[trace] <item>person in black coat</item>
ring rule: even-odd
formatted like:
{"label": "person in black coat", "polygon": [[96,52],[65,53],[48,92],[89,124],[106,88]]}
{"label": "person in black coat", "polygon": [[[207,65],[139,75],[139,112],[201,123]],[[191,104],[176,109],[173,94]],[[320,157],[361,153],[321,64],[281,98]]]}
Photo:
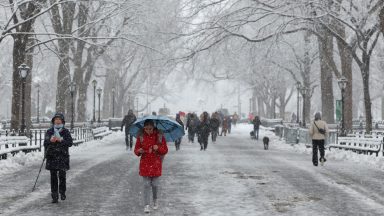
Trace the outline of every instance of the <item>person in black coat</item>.
{"label": "person in black coat", "polygon": [[259,134],[259,130],[261,123],[260,118],[257,116],[255,116],[252,122],[254,127],[254,133],[256,140],[258,140]]}
{"label": "person in black coat", "polygon": [[188,138],[189,142],[195,143],[194,142],[194,138],[197,131],[197,127],[199,123],[198,117],[193,113],[189,114],[188,113],[189,117],[187,119],[186,128],[184,129],[188,130]]}
{"label": "person in black coat", "polygon": [[198,131],[199,141],[201,148],[200,150],[204,150],[205,151],[207,149],[208,141],[209,136],[211,131],[209,115],[207,112],[203,112],[201,120],[199,123],[198,127]]}
{"label": "person in black coat", "polygon": [[64,127],[65,121],[63,114],[57,113],[52,119],[53,126],[49,129],[47,131],[45,135],[44,145],[46,161],[46,169],[50,170],[51,182],[51,194],[53,203],[58,203],[59,193],[61,200],[66,200],[66,171],[70,170],[69,147],[73,146],[73,141],[69,130]]}
{"label": "person in black coat", "polygon": [[128,147],[131,151],[132,150],[133,142],[133,136],[129,134],[129,130],[132,125],[136,120],[137,119],[133,112],[134,111],[130,109],[128,112],[128,113],[124,118],[122,122],[121,129],[122,132],[125,125],[125,138],[126,148],[128,151]]}
{"label": "person in black coat", "polygon": [[216,142],[216,139],[219,133],[220,122],[219,117],[217,112],[216,112],[212,114],[210,122],[211,134],[213,144],[214,143]]}
{"label": "person in black coat", "polygon": [[[180,146],[182,138],[181,136],[180,138],[176,139],[175,142],[176,151],[180,150]],[[184,131],[184,124],[180,118],[180,114],[178,114],[180,113],[176,114],[176,120],[182,127]]]}

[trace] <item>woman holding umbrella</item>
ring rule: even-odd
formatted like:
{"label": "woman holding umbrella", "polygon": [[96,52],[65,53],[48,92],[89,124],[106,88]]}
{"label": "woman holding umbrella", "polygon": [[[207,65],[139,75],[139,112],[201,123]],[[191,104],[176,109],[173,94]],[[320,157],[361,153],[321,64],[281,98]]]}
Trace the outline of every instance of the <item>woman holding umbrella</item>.
{"label": "woman holding umbrella", "polygon": [[150,210],[150,193],[152,188],[153,200],[153,209],[155,210],[158,208],[157,195],[159,184],[159,178],[162,174],[162,159],[165,154],[167,154],[168,150],[165,138],[163,134],[154,126],[154,121],[151,119],[146,119],[144,122],[144,126],[142,130],[138,131],[137,138],[134,153],[141,158],[140,159],[139,175],[143,177],[144,187],[144,212],[149,214]]}

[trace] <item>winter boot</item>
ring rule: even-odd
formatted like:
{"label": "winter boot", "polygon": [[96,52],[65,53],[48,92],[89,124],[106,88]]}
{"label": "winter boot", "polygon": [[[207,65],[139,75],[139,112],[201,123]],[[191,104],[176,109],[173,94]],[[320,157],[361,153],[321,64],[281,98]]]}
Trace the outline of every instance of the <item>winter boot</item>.
{"label": "winter boot", "polygon": [[52,199],[52,203],[58,203],[58,194],[56,193],[52,193],[51,195]]}
{"label": "winter boot", "polygon": [[61,193],[60,196],[61,200],[66,200],[66,196],[65,193]]}
{"label": "winter boot", "polygon": [[150,213],[150,206],[149,205],[145,205],[144,209],[144,213]]}

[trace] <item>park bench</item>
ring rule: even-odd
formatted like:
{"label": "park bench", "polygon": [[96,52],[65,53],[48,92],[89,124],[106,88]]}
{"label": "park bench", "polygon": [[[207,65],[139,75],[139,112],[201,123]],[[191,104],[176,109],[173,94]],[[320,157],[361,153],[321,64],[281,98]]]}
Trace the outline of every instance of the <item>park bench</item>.
{"label": "park bench", "polygon": [[100,127],[98,128],[92,129],[93,135],[95,140],[96,139],[101,139],[106,136],[112,133],[111,129],[110,131],[108,127]]}
{"label": "park bench", "polygon": [[342,149],[346,150],[350,150],[354,152],[367,154],[369,153],[370,155],[374,153],[378,156],[379,152],[382,151],[383,139],[381,138],[373,138],[345,137],[338,137],[337,143],[328,145],[329,149],[334,148]]}
{"label": "park bench", "polygon": [[2,136],[4,137],[0,137],[0,156],[2,159],[6,159],[7,154],[10,153],[13,155],[20,151],[24,151],[26,152],[38,149],[41,147],[39,145],[35,145],[31,143],[29,138],[25,136]]}

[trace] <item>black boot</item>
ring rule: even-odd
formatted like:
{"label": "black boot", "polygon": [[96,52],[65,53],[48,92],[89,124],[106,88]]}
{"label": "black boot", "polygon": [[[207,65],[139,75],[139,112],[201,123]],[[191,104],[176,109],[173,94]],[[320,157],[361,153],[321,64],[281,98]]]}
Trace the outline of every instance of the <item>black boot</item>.
{"label": "black boot", "polygon": [[66,196],[65,193],[61,193],[60,196],[61,200],[66,200]]}
{"label": "black boot", "polygon": [[53,193],[51,194],[52,198],[52,203],[58,203],[58,194],[57,193]]}

